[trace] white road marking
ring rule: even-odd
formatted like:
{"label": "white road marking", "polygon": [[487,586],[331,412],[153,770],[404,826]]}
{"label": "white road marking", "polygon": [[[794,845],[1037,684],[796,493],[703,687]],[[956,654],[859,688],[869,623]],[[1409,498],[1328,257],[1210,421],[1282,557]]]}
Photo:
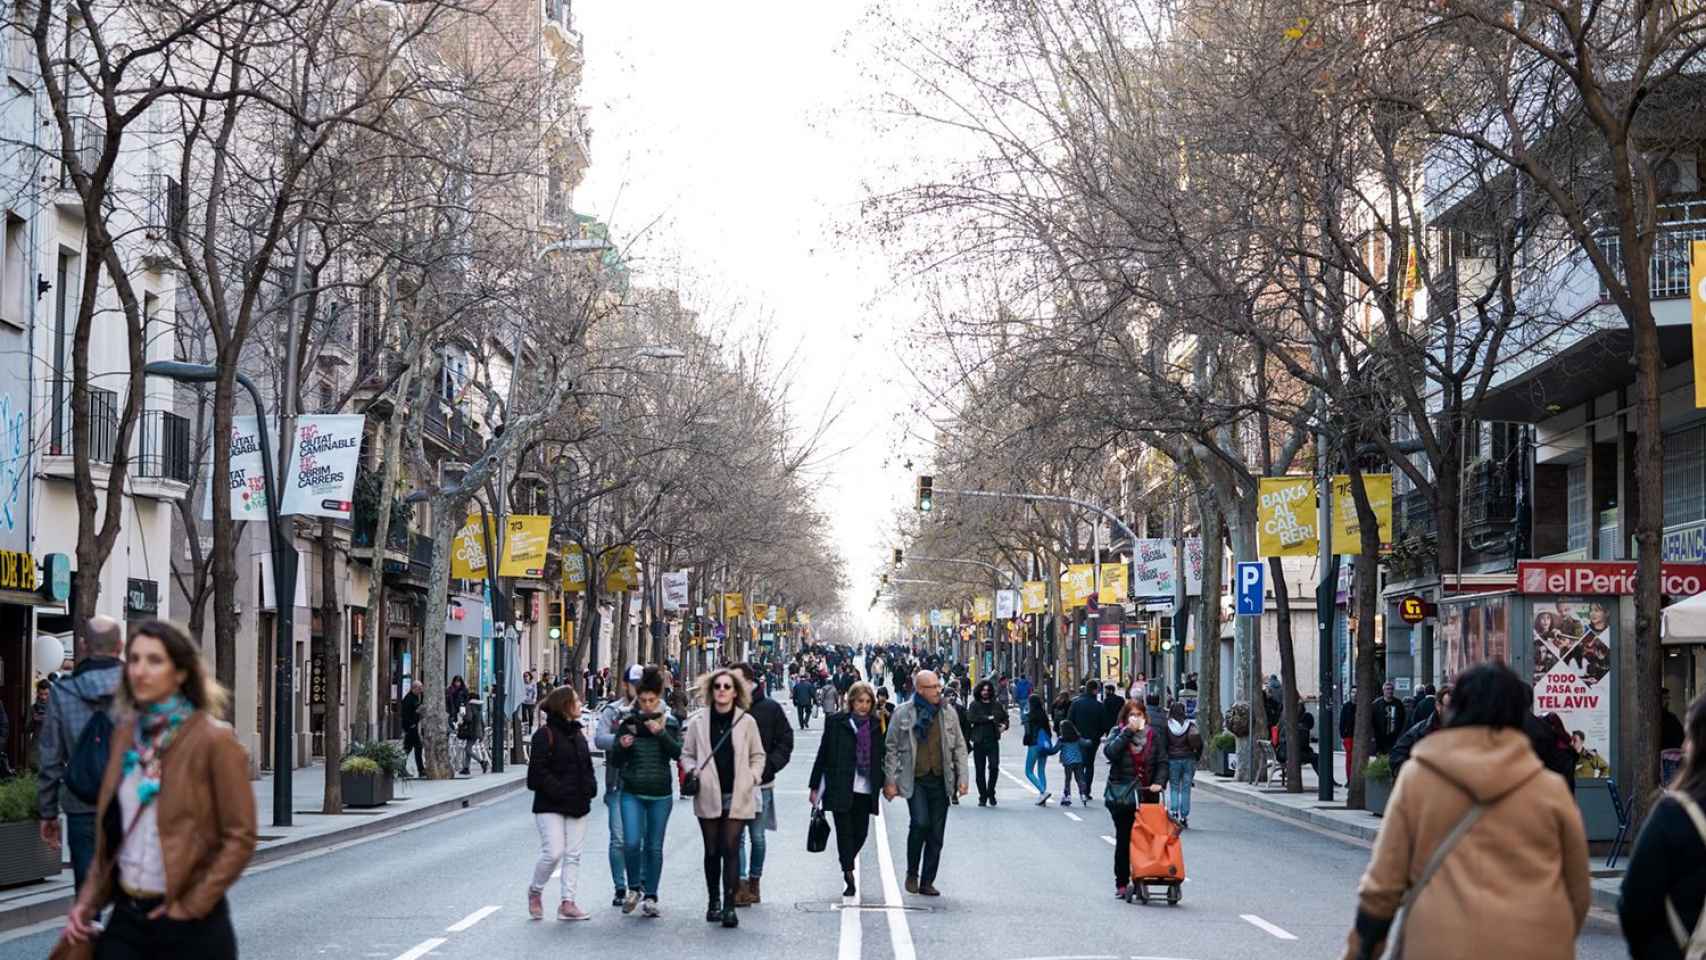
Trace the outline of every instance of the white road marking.
{"label": "white road marking", "polygon": [[1293,941],[1298,940],[1296,936],[1268,921],[1256,915],[1250,914],[1245,914],[1240,917],[1247,922],[1281,940]]}
{"label": "white road marking", "polygon": [[1027,791],[1033,795],[1040,795],[1036,788],[1027,781],[1013,774],[1003,766],[998,766],[1000,773],[1004,776],[1018,784],[1021,788]]}
{"label": "white road marking", "polygon": [[1129,960],[1185,960],[1185,958],[1166,957],[1158,956],[1146,956],[1140,955],[1130,957]]}
{"label": "white road marking", "polygon": [[459,933],[469,929],[487,917],[501,909],[499,905],[487,905],[472,913],[456,923],[446,928],[446,932],[453,933]]}
{"label": "white road marking", "polygon": [[1113,846],[1117,844],[1114,837],[1110,835],[1102,835],[1101,839],[1103,839],[1108,845]]}
{"label": "white road marking", "polygon": [[418,960],[430,953],[438,947],[447,942],[447,938],[440,937],[426,940],[397,956],[394,960]]}
{"label": "white road marking", "polygon": [[1079,816],[1069,811],[1061,811],[1068,818],[1076,822],[1083,822],[1083,819]]}
{"label": "white road marking", "polygon": [[[859,900],[858,895],[844,897],[842,902],[850,907],[842,910],[840,921],[840,934],[838,960],[861,960],[862,952],[862,921],[861,912],[857,907]],[[859,876],[859,863],[856,858],[854,871],[855,877]]]}
{"label": "white road marking", "polygon": [[[889,907],[898,907],[903,905],[900,886],[897,879],[893,857],[889,845],[883,806],[888,801],[879,801],[877,808],[877,849],[885,902]],[[885,910],[892,944],[892,957],[896,960],[916,960],[916,954],[905,910]]]}

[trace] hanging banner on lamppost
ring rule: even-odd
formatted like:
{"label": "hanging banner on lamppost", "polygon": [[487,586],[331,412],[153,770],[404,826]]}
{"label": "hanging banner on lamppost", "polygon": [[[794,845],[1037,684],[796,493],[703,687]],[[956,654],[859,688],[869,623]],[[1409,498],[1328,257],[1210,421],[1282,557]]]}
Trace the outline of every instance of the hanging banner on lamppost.
{"label": "hanging banner on lamppost", "polygon": [[281,496],[280,514],[308,515],[348,520],[351,516],[353,495],[366,416],[357,415],[302,415],[296,421],[294,454]]}
{"label": "hanging banner on lamppost", "polygon": [[1089,595],[1098,591],[1094,564],[1073,564],[1068,566],[1061,580],[1061,591],[1063,604],[1068,608],[1086,607]]}
{"label": "hanging banner on lamppost", "polygon": [[1258,492],[1258,555],[1263,556],[1314,556],[1318,549],[1318,534],[1316,528],[1316,485],[1313,476],[1260,477]]}
{"label": "hanging banner on lamppost", "polygon": [[636,551],[633,545],[622,545],[612,549],[604,555],[601,565],[603,576],[603,588],[606,593],[613,594],[637,589],[639,585],[639,577]]}
{"label": "hanging banner on lamppost", "polygon": [[1042,581],[1027,581],[1022,585],[1021,594],[1021,612],[1026,615],[1045,613],[1047,606],[1047,583]]}
{"label": "hanging banner on lamppost", "polygon": [[678,612],[686,609],[689,597],[689,570],[662,573],[663,601],[664,609]]}
{"label": "hanging banner on lamppost", "polygon": [[1693,240],[1691,244],[1690,287],[1691,323],[1696,408],[1706,408],[1706,240]]}
{"label": "hanging banner on lamppost", "polygon": [[1099,600],[1104,603],[1118,603],[1123,601],[1128,593],[1128,563],[1104,563],[1101,567],[1101,577],[1097,590]]}
{"label": "hanging banner on lamppost", "polygon": [[1000,620],[1011,620],[1019,615],[1020,601],[1020,591],[1010,590],[999,590],[996,595],[996,618]]}
{"label": "hanging banner on lamppost", "polygon": [[741,616],[744,611],[744,596],[740,593],[724,593],[723,598],[723,615],[725,620],[731,621]]}
{"label": "hanging banner on lamppost", "polygon": [[[1349,475],[1336,475],[1333,479],[1333,528],[1331,546],[1336,554],[1355,554],[1361,552],[1361,529]],[[1380,541],[1384,549],[1393,543],[1392,516],[1393,481],[1391,474],[1363,474],[1363,484],[1372,509],[1377,517]]]}
{"label": "hanging banner on lamppost", "polygon": [[455,535],[451,544],[450,573],[452,579],[477,580],[484,578],[486,571],[485,533],[482,514],[474,513],[469,515],[465,524]]}
{"label": "hanging banner on lamppost", "polygon": [[562,563],[562,590],[567,593],[581,593],[586,591],[588,582],[586,556],[579,544],[570,544],[564,552]]}
{"label": "hanging banner on lamppost", "polygon": [[1135,541],[1133,559],[1134,567],[1133,594],[1140,598],[1174,597],[1174,592],[1176,553],[1174,540],[1167,538],[1146,538]]}
{"label": "hanging banner on lamppost", "polygon": [[941,611],[937,609],[932,609],[928,612],[929,624],[932,628],[943,626],[941,615]]}
{"label": "hanging banner on lamppost", "polygon": [[973,599],[973,623],[986,623],[990,621],[993,607],[991,598],[987,596],[978,596]]}
{"label": "hanging banner on lamppost", "polygon": [[[265,468],[257,418],[250,416],[233,416],[229,441],[230,459],[228,481],[231,492],[231,518],[238,521],[267,520],[267,492],[265,482]],[[203,520],[212,520],[212,483],[204,485]]]}
{"label": "hanging banner on lamppost", "polygon": [[536,578],[543,574],[552,517],[545,515],[510,515],[505,522],[505,538],[497,575],[504,577]]}

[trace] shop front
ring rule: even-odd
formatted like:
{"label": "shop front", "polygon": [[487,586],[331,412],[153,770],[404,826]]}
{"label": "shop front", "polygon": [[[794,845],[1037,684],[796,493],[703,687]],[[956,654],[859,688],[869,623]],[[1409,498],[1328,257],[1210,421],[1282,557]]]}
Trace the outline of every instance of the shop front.
{"label": "shop front", "polygon": [[37,611],[59,614],[66,611],[70,590],[70,561],[65,554],[50,554],[38,557],[27,552],[0,549],[0,702],[11,720],[6,738],[0,742],[0,755],[9,769],[22,768],[27,747],[25,729],[36,676],[61,669],[61,662],[35,664],[33,650]]}
{"label": "shop front", "polygon": [[470,690],[479,692],[484,690],[483,669],[488,656],[482,642],[486,620],[486,608],[482,598],[471,594],[451,595],[446,607],[444,676],[437,678],[423,678],[429,693],[436,689],[441,695],[454,676],[461,676]]}

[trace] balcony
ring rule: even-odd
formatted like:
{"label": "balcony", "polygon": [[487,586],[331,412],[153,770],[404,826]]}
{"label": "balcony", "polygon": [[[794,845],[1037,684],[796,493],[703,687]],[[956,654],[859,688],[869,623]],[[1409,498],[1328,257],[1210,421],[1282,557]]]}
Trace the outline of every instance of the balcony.
{"label": "balcony", "polygon": [[[1706,200],[1686,203],[1661,204],[1658,211],[1661,223],[1649,267],[1649,281],[1652,299],[1657,300],[1689,298],[1689,276],[1691,257],[1691,243],[1696,240],[1706,240]],[[1621,279],[1623,275],[1621,239],[1615,232],[1608,231],[1597,237],[1596,242]],[[1603,283],[1600,288],[1601,301],[1610,299]]]}
{"label": "balcony", "polygon": [[165,480],[187,485],[190,481],[192,470],[190,424],[188,419],[168,411],[153,410],[142,413],[139,451],[133,466],[133,476],[145,479]]}
{"label": "balcony", "polygon": [[1471,529],[1510,525],[1515,521],[1517,511],[1516,480],[1515,471],[1504,463],[1484,460],[1474,463],[1469,469],[1463,496],[1463,522]]}
{"label": "balcony", "polygon": [[[95,387],[88,387],[88,458],[91,463],[111,464],[115,452],[119,420],[117,392]],[[47,456],[69,458],[74,455],[74,382],[68,378],[57,378],[49,381],[52,418]]]}
{"label": "balcony", "polygon": [[71,173],[71,167],[67,158],[74,158],[80,168],[86,172],[91,171],[97,166],[105,150],[105,136],[104,129],[95,117],[84,115],[77,115],[70,118],[72,141],[67,145],[62,145],[59,184],[59,188],[75,197],[76,189]]}
{"label": "balcony", "polygon": [[1437,536],[1437,515],[1425,491],[1415,490],[1396,497],[1397,516],[1395,517],[1396,539],[1403,541]]}
{"label": "balcony", "polygon": [[483,452],[484,442],[478,430],[470,419],[443,400],[430,401],[424,417],[424,436],[444,450],[458,458],[471,460],[476,458]]}

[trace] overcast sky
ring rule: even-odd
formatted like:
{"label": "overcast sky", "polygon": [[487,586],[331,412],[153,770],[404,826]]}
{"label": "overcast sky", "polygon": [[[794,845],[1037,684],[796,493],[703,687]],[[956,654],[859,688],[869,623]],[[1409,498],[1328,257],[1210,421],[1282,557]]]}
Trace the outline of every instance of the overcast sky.
{"label": "overcast sky", "polygon": [[828,445],[840,452],[824,466],[820,505],[832,518],[853,585],[847,606],[862,613],[888,547],[883,531],[892,510],[910,495],[911,478],[897,455],[898,419],[915,391],[894,357],[894,345],[913,317],[875,247],[847,234],[875,170],[894,167],[898,145],[872,133],[870,61],[856,30],[864,9],[858,4],[743,0],[734,4],[626,0],[620,3],[576,3],[575,22],[585,39],[586,61],[582,99],[591,109],[592,168],[575,198],[576,209],[608,220],[635,260],[640,283],[678,286],[711,317],[737,310],[747,324],[770,324],[779,354],[800,348],[792,379],[796,422],[813,421],[832,403],[845,412]]}

